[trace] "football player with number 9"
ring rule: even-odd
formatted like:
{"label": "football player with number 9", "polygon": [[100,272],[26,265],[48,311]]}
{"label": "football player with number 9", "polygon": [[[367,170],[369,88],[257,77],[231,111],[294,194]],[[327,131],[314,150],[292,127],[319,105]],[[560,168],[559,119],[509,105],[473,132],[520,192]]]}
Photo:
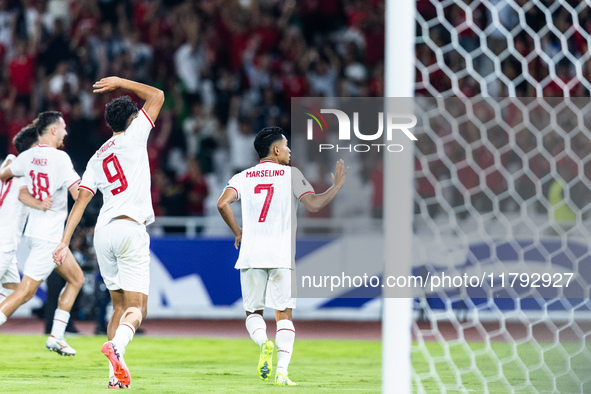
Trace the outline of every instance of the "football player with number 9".
{"label": "football player with number 9", "polygon": [[138,111],[136,104],[127,96],[118,97],[106,105],[105,118],[114,134],[89,160],[80,185],[80,195],[73,207],[67,222],[62,241],[54,251],[54,260],[59,263],[66,256],[72,235],[87,205],[98,189],[103,194],[103,205],[100,211],[95,228],[94,245],[102,277],[110,292],[114,312],[108,327],[108,340],[101,349],[109,360],[110,370],[108,388],[124,388],[129,386],[131,377],[123,358],[125,350],[147,313],[147,301],[149,286],[149,269],[150,261],[149,238],[146,228],[154,219],[150,190],[150,172],[147,149],[147,140],[164,101],[164,95],[161,90],[147,85],[116,77],[107,77],[93,84],[94,93],[105,93],[121,88],[132,92],[145,101],[143,108]]}

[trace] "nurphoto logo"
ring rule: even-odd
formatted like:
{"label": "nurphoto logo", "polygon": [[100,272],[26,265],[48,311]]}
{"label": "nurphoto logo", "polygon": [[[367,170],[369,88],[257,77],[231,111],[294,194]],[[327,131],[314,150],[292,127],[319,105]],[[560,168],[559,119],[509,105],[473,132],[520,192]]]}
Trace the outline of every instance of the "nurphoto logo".
{"label": "nurphoto logo", "polygon": [[[375,141],[380,139],[384,133],[384,112],[377,113],[378,119],[378,128],[375,132],[367,130],[360,131],[360,117],[358,112],[353,112],[353,122],[351,122],[349,115],[342,110],[334,109],[320,109],[320,113],[307,107],[304,107],[306,115],[311,116],[307,121],[307,140],[313,140],[315,123],[320,128],[321,132],[329,132],[328,124],[325,118],[322,114],[330,114],[335,116],[338,123],[338,137],[339,141],[351,141],[353,131],[354,136],[361,141]],[[411,114],[388,113],[385,115],[386,121],[386,141],[390,142],[395,132],[401,132],[412,141],[418,140],[409,130],[417,124],[417,119],[415,115]],[[319,146],[319,152],[328,151],[330,150],[356,152],[368,152],[372,150],[394,152],[402,152],[403,146],[399,144],[374,143],[370,144],[366,143],[356,144],[337,144],[321,143]]]}

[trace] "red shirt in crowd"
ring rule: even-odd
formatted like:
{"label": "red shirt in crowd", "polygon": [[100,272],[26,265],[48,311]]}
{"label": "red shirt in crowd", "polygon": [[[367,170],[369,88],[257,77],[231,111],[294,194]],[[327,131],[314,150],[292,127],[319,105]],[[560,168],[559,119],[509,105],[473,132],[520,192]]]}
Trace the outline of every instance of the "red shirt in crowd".
{"label": "red shirt in crowd", "polygon": [[29,96],[32,92],[35,79],[35,57],[32,55],[22,55],[24,56],[15,57],[9,62],[10,84],[15,89],[18,96]]}

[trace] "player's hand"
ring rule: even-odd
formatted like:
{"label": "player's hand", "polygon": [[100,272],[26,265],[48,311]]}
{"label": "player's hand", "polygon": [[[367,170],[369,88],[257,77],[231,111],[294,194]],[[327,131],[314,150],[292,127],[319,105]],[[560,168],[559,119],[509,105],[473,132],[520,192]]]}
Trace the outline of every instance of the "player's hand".
{"label": "player's hand", "polygon": [[234,243],[235,249],[238,249],[241,242],[242,236],[242,230],[243,229],[239,228],[239,232],[235,237],[235,245]]}
{"label": "player's hand", "polygon": [[119,88],[121,79],[118,77],[107,77],[102,79],[99,81],[94,83],[93,88],[93,93],[104,93],[109,92],[115,90]]}
{"label": "player's hand", "polygon": [[345,170],[344,165],[344,161],[341,159],[336,162],[335,170],[335,174],[331,173],[331,178],[333,185],[339,189],[340,190],[344,185],[349,168],[348,166]]}
{"label": "player's hand", "polygon": [[55,264],[60,265],[64,262],[69,250],[68,246],[64,243],[60,242],[52,254]]}
{"label": "player's hand", "polygon": [[52,196],[48,196],[40,202],[39,209],[43,211],[46,211],[52,208],[53,200]]}

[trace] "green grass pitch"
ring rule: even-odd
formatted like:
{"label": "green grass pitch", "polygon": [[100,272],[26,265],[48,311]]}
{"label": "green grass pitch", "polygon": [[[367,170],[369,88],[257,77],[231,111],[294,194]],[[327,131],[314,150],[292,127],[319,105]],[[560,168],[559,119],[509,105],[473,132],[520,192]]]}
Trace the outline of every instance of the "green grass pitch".
{"label": "green grass pitch", "polygon": [[447,343],[448,349],[435,342],[429,342],[422,349],[414,346],[412,356],[415,373],[420,377],[423,389],[429,393],[440,393],[443,385],[448,393],[465,392],[481,393],[487,391],[491,393],[591,393],[591,382],[583,383],[591,377],[591,347],[582,343],[571,342],[559,343],[522,343],[515,345],[504,342],[491,342],[490,347],[481,342],[458,343],[454,345]]}
{"label": "green grass pitch", "polygon": [[[274,385],[271,378],[267,381],[261,381],[257,375],[258,349],[250,339],[157,338],[137,336],[128,347],[125,359],[132,376],[132,388],[134,392],[159,393],[246,392],[252,393],[285,392],[379,392],[381,388],[381,343],[377,341],[296,340],[293,357],[290,366],[290,378],[300,386],[285,388]],[[92,336],[69,337],[67,342],[79,352],[73,357],[62,357],[45,349],[45,335],[0,335],[0,393],[21,392],[61,392],[92,393],[106,390],[108,379],[108,361],[99,351],[106,337]]]}
{"label": "green grass pitch", "polygon": [[[160,338],[139,336],[129,345],[126,360],[131,372],[133,390],[148,393],[244,392],[259,393],[296,391],[301,393],[322,392],[347,392],[376,393],[381,391],[381,341],[296,340],[293,358],[290,367],[290,376],[300,386],[285,388],[274,386],[271,380],[263,382],[257,376],[258,349],[249,339]],[[591,392],[591,386],[581,387],[579,381],[591,377],[591,359],[589,350],[576,343],[532,345],[522,344],[515,348],[507,343],[493,342],[488,350],[483,343],[476,342],[444,348],[438,343],[430,342],[421,348],[413,347],[413,368],[420,378],[423,389],[429,393],[440,393],[443,385],[448,392],[485,392],[485,382],[489,393],[572,392]],[[45,350],[44,345],[46,337],[39,335],[0,335],[0,393],[25,392],[63,392],[92,393],[106,390],[108,367],[106,358],[99,351],[105,338],[90,336],[71,337],[67,340],[79,352],[75,357],[67,358]],[[559,376],[554,387],[553,376]]]}

